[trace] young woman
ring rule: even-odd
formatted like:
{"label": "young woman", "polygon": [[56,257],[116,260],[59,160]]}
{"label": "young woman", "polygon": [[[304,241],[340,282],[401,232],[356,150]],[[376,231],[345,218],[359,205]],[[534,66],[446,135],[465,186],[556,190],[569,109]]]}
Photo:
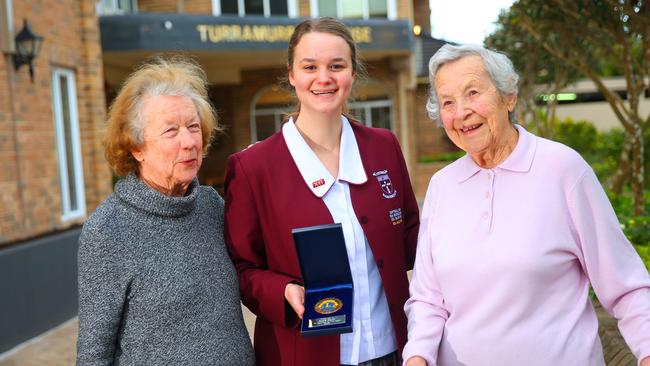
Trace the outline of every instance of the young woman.
{"label": "young woman", "polygon": [[[354,81],[361,71],[357,50],[349,30],[333,17],[303,21],[295,29],[288,47],[288,79],[298,98],[297,110],[278,133],[229,158],[226,182],[226,219],[227,243],[238,273],[243,303],[257,315],[254,344],[258,365],[398,365],[400,352],[406,341],[406,322],[403,306],[408,296],[407,270],[412,267],[419,223],[417,206],[401,151],[395,136],[387,130],[367,128],[343,114]],[[353,333],[304,338],[299,331],[300,320],[304,312],[304,290],[291,232],[294,228],[333,223],[342,224],[354,284]]]}

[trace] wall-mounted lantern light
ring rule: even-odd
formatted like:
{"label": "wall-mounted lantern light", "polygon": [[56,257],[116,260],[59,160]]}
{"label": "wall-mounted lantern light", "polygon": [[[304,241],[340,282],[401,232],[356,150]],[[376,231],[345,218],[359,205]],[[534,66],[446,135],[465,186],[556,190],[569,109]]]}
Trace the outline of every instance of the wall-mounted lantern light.
{"label": "wall-mounted lantern light", "polygon": [[16,52],[13,56],[13,59],[15,70],[18,70],[23,64],[27,64],[29,67],[29,72],[31,81],[34,82],[34,70],[33,61],[40,51],[41,46],[43,41],[43,37],[36,34],[32,31],[27,20],[25,18],[23,29],[15,36],[15,44]]}

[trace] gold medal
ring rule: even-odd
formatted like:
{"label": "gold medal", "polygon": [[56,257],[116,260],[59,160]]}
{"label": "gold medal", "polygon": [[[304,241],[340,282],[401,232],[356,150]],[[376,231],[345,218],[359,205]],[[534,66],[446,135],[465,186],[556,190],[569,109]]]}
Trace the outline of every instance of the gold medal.
{"label": "gold medal", "polygon": [[338,311],[343,307],[343,303],[340,299],[331,297],[327,298],[318,301],[314,307],[315,311],[320,314],[330,314]]}

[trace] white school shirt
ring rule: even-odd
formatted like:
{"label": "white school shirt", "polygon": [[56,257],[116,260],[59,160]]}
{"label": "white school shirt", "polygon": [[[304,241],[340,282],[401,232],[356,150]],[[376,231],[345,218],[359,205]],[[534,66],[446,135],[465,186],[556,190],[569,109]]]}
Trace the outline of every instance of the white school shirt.
{"label": "white school shirt", "polygon": [[334,178],[305,141],[295,125],[292,119],[283,125],[282,133],[291,155],[308,187],[317,197],[321,197],[328,208],[336,224],[341,222],[353,281],[354,292],[353,309],[353,332],[340,335],[340,364],[354,365],[389,354],[397,349],[397,345],[386,298],[380,275],[366,237],[355,214],[350,195],[349,184],[364,184],[367,179],[353,131],[346,117],[341,116],[342,130],[339,155],[339,167],[338,178]]}

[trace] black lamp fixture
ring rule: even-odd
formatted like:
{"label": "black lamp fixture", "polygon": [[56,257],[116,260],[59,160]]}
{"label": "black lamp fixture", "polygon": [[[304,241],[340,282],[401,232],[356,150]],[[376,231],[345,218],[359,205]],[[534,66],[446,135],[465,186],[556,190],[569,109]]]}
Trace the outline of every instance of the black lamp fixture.
{"label": "black lamp fixture", "polygon": [[43,37],[36,34],[32,31],[26,18],[24,21],[24,25],[20,32],[16,35],[15,40],[16,52],[13,56],[13,59],[15,70],[17,70],[24,64],[29,65],[29,72],[31,81],[34,82],[34,70],[33,61],[40,51],[41,46],[43,41]]}

